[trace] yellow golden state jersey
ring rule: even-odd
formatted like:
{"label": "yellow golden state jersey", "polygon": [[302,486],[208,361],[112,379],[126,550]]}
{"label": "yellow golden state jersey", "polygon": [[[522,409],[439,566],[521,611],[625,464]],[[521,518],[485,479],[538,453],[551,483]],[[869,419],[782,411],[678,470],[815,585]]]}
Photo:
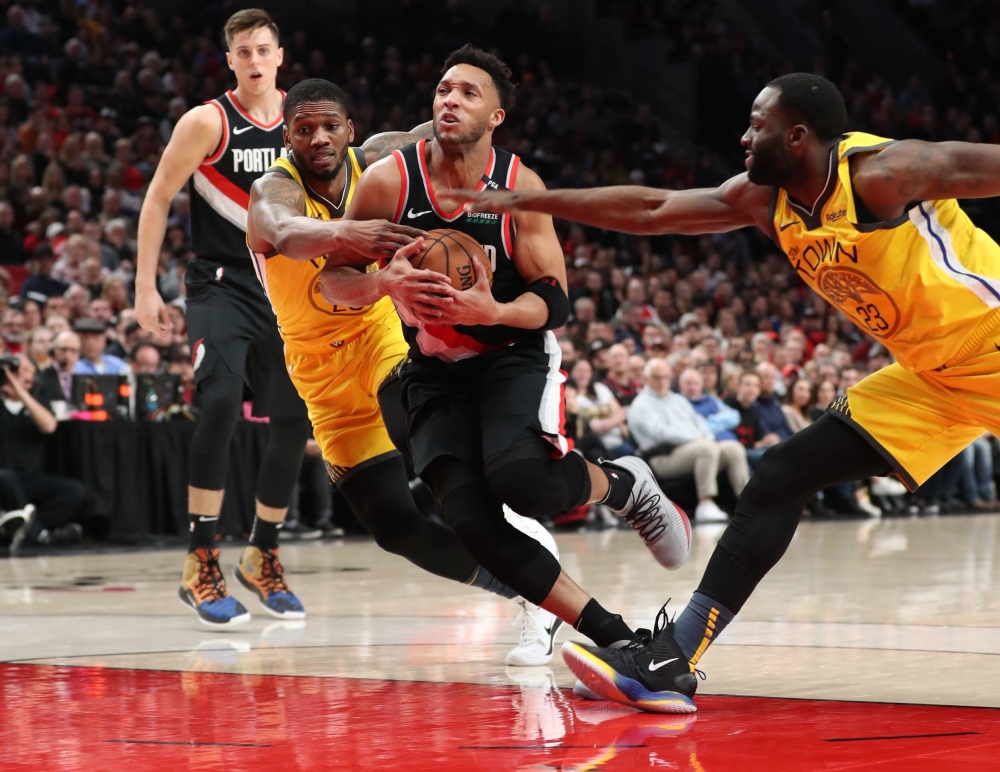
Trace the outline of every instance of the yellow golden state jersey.
{"label": "yellow golden state jersey", "polygon": [[[385,296],[370,306],[356,307],[331,305],[321,296],[320,275],[325,263],[325,255],[308,260],[295,260],[276,252],[260,253],[251,251],[257,275],[276,315],[281,335],[288,348],[305,353],[312,353],[336,349],[385,317],[396,313],[390,299]],[[366,166],[361,149],[349,148],[348,177],[341,202],[336,204],[322,197],[310,188],[290,159],[279,159],[267,171],[283,174],[298,183],[305,192],[306,216],[323,220],[338,220],[342,218],[353,196],[355,186]],[[378,270],[373,263],[368,270]]]}
{"label": "yellow golden state jersey", "polygon": [[802,279],[862,329],[884,344],[904,368],[915,372],[935,369],[977,350],[989,333],[1000,325],[1000,248],[988,235],[976,227],[954,199],[914,202],[901,217],[886,222],[871,222],[863,202],[856,202],[852,190],[849,159],[853,154],[879,152],[896,141],[862,133],[850,133],[832,151],[827,186],[811,210],[790,198],[784,189],[775,189],[770,203],[775,237]]}

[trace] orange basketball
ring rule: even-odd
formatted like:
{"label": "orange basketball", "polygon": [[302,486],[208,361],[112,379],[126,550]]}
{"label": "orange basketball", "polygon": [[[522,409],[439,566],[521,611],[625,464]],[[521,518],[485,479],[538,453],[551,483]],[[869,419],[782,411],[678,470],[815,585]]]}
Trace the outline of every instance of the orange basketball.
{"label": "orange basketball", "polygon": [[488,275],[488,283],[492,285],[492,270],[490,261],[481,245],[471,236],[460,231],[449,229],[437,229],[429,232],[425,239],[426,249],[410,258],[412,265],[418,269],[435,271],[449,276],[453,287],[462,291],[471,288],[477,280],[472,260],[477,259]]}

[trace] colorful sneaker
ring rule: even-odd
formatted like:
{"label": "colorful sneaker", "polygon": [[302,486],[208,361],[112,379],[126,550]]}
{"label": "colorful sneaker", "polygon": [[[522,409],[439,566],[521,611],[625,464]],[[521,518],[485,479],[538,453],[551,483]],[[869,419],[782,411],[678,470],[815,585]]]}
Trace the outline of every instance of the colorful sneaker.
{"label": "colorful sneaker", "polygon": [[240,625],[249,621],[251,616],[244,606],[227,592],[222,571],[219,565],[219,548],[201,548],[186,555],[182,581],[178,594],[181,601],[195,611],[200,621],[208,626],[220,628]]}
{"label": "colorful sneaker", "polygon": [[691,527],[687,515],[662,492],[650,467],[638,457],[625,456],[612,462],[601,459],[599,465],[608,470],[623,469],[633,476],[635,483],[624,510],[614,510],[642,537],[647,547],[662,566],[672,570],[680,567],[687,561],[691,547]]}
{"label": "colorful sneaker", "polygon": [[615,649],[607,649],[570,642],[564,644],[562,650],[564,659],[571,670],[584,684],[601,698],[610,699],[640,710],[663,713],[692,713],[698,710],[693,700],[697,685],[696,673],[672,636],[673,625],[667,621],[665,608],[659,612],[653,635],[647,630],[637,630],[635,639],[628,645]]}
{"label": "colorful sneaker", "polygon": [[551,613],[523,599],[520,599],[521,612],[515,620],[515,624],[520,624],[521,630],[518,646],[508,652],[505,660],[507,665],[522,667],[535,667],[548,664],[553,655],[555,637],[563,621]]}
{"label": "colorful sneaker", "polygon": [[249,545],[233,571],[235,578],[245,587],[256,594],[263,608],[274,617],[290,620],[305,618],[306,614],[303,606],[284,581],[282,567],[278,557],[279,548],[264,550]]}

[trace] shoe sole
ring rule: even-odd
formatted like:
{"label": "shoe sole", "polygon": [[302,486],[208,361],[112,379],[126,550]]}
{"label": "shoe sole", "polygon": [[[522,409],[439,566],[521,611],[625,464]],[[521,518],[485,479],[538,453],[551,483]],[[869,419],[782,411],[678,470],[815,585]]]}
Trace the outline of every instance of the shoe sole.
{"label": "shoe sole", "polygon": [[543,657],[529,661],[526,659],[520,659],[514,655],[516,651],[521,647],[519,646],[509,652],[505,660],[506,665],[518,667],[533,667],[547,665],[551,660],[554,655],[554,645],[556,636],[564,621],[557,617],[550,632],[550,640],[547,654]]}
{"label": "shoe sole", "polygon": [[224,629],[239,626],[245,624],[250,621],[251,615],[249,612],[233,617],[229,620],[220,622],[213,621],[203,616],[198,608],[188,599],[187,594],[184,588],[180,587],[178,593],[178,598],[183,605],[194,612],[201,623],[213,629]]}
{"label": "shoe sole", "polygon": [[258,588],[243,576],[237,565],[233,569],[233,574],[237,581],[245,588],[254,593],[263,609],[273,617],[284,620],[300,620],[306,617],[306,611],[291,611],[283,612],[277,611],[268,606]]}
{"label": "shoe sole", "polygon": [[562,646],[562,655],[568,667],[587,688],[604,699],[612,700],[643,711],[661,713],[693,713],[697,711],[697,707],[691,698],[679,692],[651,692],[640,683],[617,672],[608,664],[573,642],[569,641]]}

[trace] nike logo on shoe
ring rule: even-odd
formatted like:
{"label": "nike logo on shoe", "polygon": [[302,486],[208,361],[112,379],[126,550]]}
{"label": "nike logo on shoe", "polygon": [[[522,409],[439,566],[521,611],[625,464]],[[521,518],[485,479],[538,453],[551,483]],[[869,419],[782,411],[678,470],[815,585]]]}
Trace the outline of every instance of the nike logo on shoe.
{"label": "nike logo on shoe", "polygon": [[237,128],[233,128],[232,135],[239,135],[251,129],[253,126],[247,126],[245,127]]}
{"label": "nike logo on shoe", "polygon": [[408,219],[415,219],[424,215],[430,214],[431,210],[424,211],[420,212],[414,212],[412,207],[407,214]]}
{"label": "nike logo on shoe", "polygon": [[658,663],[655,663],[652,659],[650,662],[648,668],[651,671],[655,671],[666,665],[678,660],[679,658],[674,658],[668,659]]}

